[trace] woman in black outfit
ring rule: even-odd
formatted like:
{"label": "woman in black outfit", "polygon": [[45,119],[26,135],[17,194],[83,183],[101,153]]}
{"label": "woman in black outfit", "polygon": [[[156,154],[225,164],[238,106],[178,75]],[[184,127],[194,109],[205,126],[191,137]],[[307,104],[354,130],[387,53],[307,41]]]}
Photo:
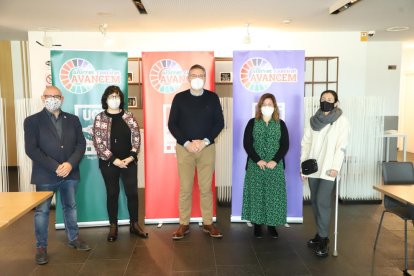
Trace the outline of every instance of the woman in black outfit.
{"label": "woman in black outfit", "polygon": [[146,239],[149,235],[141,229],[138,223],[138,204],[137,181],[137,158],[140,147],[140,135],[138,123],[131,112],[122,109],[124,105],[124,95],[118,86],[109,86],[102,95],[101,102],[104,111],[98,114],[94,120],[93,131],[93,141],[99,160],[99,166],[105,183],[107,194],[107,207],[110,225],[110,230],[107,239],[110,243],[117,239],[118,229],[118,201],[120,189],[119,182],[119,177],[123,180],[130,220],[130,233]]}

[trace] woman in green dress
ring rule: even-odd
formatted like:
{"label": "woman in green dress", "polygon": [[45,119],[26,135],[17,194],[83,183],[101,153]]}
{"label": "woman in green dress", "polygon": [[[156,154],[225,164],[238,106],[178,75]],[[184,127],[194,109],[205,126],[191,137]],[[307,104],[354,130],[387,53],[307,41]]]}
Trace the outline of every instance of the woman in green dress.
{"label": "woman in green dress", "polygon": [[284,168],[284,159],[289,147],[289,139],[288,132],[285,122],[279,118],[279,111],[275,97],[269,93],[262,95],[257,105],[255,117],[249,120],[245,130],[243,144],[248,156],[244,186],[243,196],[242,219],[252,222],[254,226],[254,236],[258,238],[262,238],[262,224],[267,225],[269,234],[274,238],[278,238],[278,234],[276,226],[285,224],[287,215],[286,190]]}

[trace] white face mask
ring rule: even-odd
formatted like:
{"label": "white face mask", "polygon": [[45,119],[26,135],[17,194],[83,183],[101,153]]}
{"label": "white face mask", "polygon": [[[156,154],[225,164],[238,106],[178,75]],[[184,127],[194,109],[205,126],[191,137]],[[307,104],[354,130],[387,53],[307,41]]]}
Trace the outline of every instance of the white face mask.
{"label": "white face mask", "polygon": [[272,115],[274,111],[274,107],[268,106],[263,106],[261,107],[261,111],[263,115],[263,116],[268,117],[272,116]]}
{"label": "white face mask", "polygon": [[203,88],[204,84],[204,80],[200,78],[195,78],[191,80],[191,88],[194,90],[201,90]]}
{"label": "white face mask", "polygon": [[49,98],[46,98],[44,102],[45,106],[46,109],[50,112],[54,112],[60,109],[62,103],[61,99],[57,99],[53,97]]}
{"label": "white face mask", "polygon": [[107,103],[110,109],[119,109],[120,107],[120,98],[111,98],[107,100]]}

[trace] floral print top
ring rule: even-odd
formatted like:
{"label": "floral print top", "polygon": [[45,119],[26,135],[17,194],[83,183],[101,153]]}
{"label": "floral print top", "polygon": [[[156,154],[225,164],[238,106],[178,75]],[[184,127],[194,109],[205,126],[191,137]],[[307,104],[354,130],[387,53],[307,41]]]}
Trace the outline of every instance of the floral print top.
{"label": "floral print top", "polygon": [[[111,128],[112,118],[111,118],[105,114],[105,110],[96,116],[94,122],[92,130],[92,137],[93,143],[97,153],[98,157],[103,160],[109,160],[113,159],[113,155],[110,148],[111,144]],[[136,120],[131,112],[125,110],[122,118],[131,130],[131,143],[132,145],[131,152],[134,158],[135,159],[139,152],[140,148],[140,142],[141,140],[138,122]]]}

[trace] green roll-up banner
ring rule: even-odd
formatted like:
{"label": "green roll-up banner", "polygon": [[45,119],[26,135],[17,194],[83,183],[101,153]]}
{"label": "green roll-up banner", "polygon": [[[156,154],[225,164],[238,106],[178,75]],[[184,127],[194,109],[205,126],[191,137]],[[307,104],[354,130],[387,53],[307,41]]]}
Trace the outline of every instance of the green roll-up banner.
{"label": "green roll-up banner", "polygon": [[[78,225],[82,227],[108,225],[108,218],[106,206],[106,191],[103,179],[98,166],[98,159],[92,141],[91,132],[95,115],[102,111],[101,102],[101,96],[108,85],[118,85],[125,94],[125,103],[127,104],[128,95],[127,91],[128,87],[127,78],[128,57],[126,52],[79,51],[59,50],[51,50],[52,84],[62,91],[64,98],[62,110],[77,115],[81,122],[86,141],[86,152],[80,164],[81,179],[77,189],[77,197]],[[118,214],[119,224],[129,223],[129,218],[123,184],[121,190],[119,201],[119,210]],[[64,229],[60,198],[56,199],[56,229]]]}

